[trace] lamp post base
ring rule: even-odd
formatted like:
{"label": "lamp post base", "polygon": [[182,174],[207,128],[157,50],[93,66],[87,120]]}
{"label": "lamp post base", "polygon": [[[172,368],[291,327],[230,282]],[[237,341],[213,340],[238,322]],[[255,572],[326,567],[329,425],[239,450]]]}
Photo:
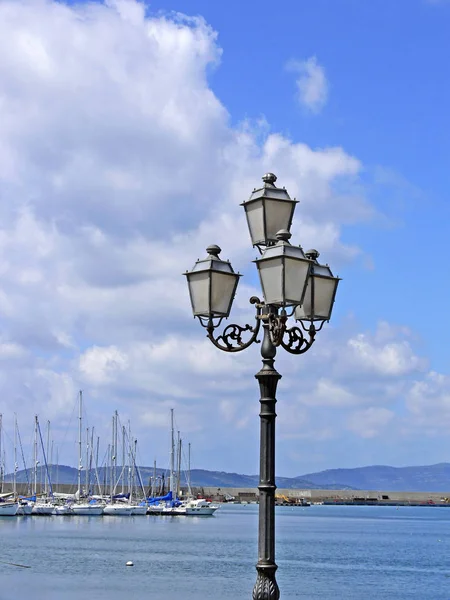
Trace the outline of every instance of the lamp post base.
{"label": "lamp post base", "polygon": [[257,565],[256,568],[258,572],[256,583],[253,589],[252,600],[279,600],[280,596],[280,592],[275,577],[276,565],[270,566],[261,566]]}

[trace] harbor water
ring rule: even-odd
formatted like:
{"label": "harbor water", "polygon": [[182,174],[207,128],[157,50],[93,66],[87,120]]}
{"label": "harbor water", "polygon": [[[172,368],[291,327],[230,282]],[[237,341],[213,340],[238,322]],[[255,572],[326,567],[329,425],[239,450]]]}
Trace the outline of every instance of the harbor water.
{"label": "harbor water", "polygon": [[[97,600],[149,599],[160,600],[249,600],[256,575],[257,505],[223,505],[214,517],[4,517],[0,519],[0,600],[11,600],[24,596],[39,600],[76,600],[90,598]],[[377,600],[381,597],[397,600],[450,600],[450,509],[438,507],[363,507],[314,505],[306,508],[277,507],[277,576],[282,600],[296,598],[329,600]],[[6,563],[17,563],[31,568],[18,567]],[[125,566],[131,560],[134,566]]]}

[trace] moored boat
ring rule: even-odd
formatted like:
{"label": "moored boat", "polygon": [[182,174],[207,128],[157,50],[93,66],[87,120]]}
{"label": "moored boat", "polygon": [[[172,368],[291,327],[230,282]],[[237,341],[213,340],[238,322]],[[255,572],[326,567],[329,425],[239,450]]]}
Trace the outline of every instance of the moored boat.
{"label": "moored boat", "polygon": [[0,502],[0,516],[14,516],[16,515],[19,508],[19,503],[17,502]]}
{"label": "moored boat", "polygon": [[71,505],[67,504],[62,504],[60,505],[55,505],[53,514],[59,516],[64,516],[73,514],[72,510]]}
{"label": "moored boat", "polygon": [[19,501],[19,505],[17,513],[17,515],[27,516],[32,514],[33,505],[31,503]]}
{"label": "moored boat", "polygon": [[220,507],[204,499],[191,499],[182,504],[185,511],[186,516],[212,516],[216,511]]}
{"label": "moored boat", "polygon": [[33,515],[44,516],[50,516],[54,514],[54,504],[50,503],[42,502],[37,502],[33,505],[31,514]]}
{"label": "moored boat", "polygon": [[104,506],[96,502],[91,504],[92,503],[74,503],[71,507],[70,514],[82,516],[99,516],[103,515]]}
{"label": "moored boat", "polygon": [[118,503],[114,504],[110,504],[106,505],[103,509],[103,514],[107,516],[130,516],[132,513],[132,506],[127,504]]}
{"label": "moored boat", "polygon": [[131,516],[142,516],[147,514],[147,507],[146,503],[141,505],[131,505]]}

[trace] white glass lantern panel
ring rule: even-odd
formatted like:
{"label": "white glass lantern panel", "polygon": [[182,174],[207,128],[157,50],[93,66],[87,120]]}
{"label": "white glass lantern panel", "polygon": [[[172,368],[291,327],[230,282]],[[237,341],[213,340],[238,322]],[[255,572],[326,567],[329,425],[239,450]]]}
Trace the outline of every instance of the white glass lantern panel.
{"label": "white glass lantern panel", "polygon": [[307,284],[310,265],[309,261],[296,260],[285,257],[285,300],[286,306],[299,304],[302,302]]}
{"label": "white glass lantern panel", "polygon": [[209,301],[209,281],[210,271],[201,271],[197,273],[193,272],[188,275],[188,282],[192,306],[194,315],[209,315],[210,310]]}
{"label": "white glass lantern panel", "polygon": [[330,320],[332,308],[338,280],[337,278],[327,278],[315,277],[314,282],[314,315],[312,315],[312,301],[311,294],[312,290],[311,281],[309,281],[302,306],[297,306],[294,317],[298,320],[302,319],[311,320],[312,316],[316,320]]}
{"label": "white glass lantern panel", "polygon": [[336,289],[339,280],[335,278],[327,278],[315,277],[315,289],[314,308],[315,318],[325,320],[329,320],[331,316],[332,307]]}
{"label": "white glass lantern panel", "polygon": [[219,316],[228,316],[234,296],[236,281],[239,276],[236,274],[229,274],[213,272],[211,282],[211,312]]}
{"label": "white glass lantern panel", "polygon": [[270,260],[257,262],[263,293],[266,304],[283,304],[282,287],[282,257],[278,257]]}
{"label": "white glass lantern panel", "polygon": [[292,218],[292,214],[295,204],[288,201],[265,199],[265,206],[266,230],[266,236],[268,240],[276,240],[276,236],[277,232],[283,229],[289,230]]}
{"label": "white glass lantern panel", "polygon": [[261,200],[245,204],[245,207],[248,225],[253,246],[254,245],[262,242],[265,240],[264,223],[263,205]]}

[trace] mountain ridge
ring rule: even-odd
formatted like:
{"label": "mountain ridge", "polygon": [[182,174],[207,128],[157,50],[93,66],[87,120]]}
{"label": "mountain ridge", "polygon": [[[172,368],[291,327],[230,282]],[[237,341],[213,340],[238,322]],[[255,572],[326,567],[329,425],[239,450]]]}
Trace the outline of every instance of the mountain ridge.
{"label": "mountain ridge", "polygon": [[[292,489],[367,490],[373,491],[428,492],[445,492],[450,490],[450,463],[437,463],[433,465],[398,467],[383,465],[374,465],[362,467],[330,469],[308,473],[294,477],[276,477],[276,483],[279,488]],[[191,469],[191,483],[193,487],[257,488],[259,476],[201,469]],[[62,465],[51,465],[49,469],[52,482],[73,485],[77,484],[78,471],[73,467]],[[146,489],[153,474],[153,467],[138,467]],[[24,483],[33,479],[32,469],[19,471],[16,475],[18,483]],[[97,470],[100,483],[109,485],[109,470],[102,467]],[[157,468],[157,476],[168,481],[168,469]],[[39,467],[38,482],[44,482],[44,468]],[[5,476],[5,482],[11,482],[13,477],[11,473]],[[90,481],[95,482],[95,471],[91,469]],[[182,472],[182,486],[186,481],[186,474]],[[83,486],[85,481],[85,472],[82,476]],[[121,473],[121,467],[117,467],[117,473]]]}

